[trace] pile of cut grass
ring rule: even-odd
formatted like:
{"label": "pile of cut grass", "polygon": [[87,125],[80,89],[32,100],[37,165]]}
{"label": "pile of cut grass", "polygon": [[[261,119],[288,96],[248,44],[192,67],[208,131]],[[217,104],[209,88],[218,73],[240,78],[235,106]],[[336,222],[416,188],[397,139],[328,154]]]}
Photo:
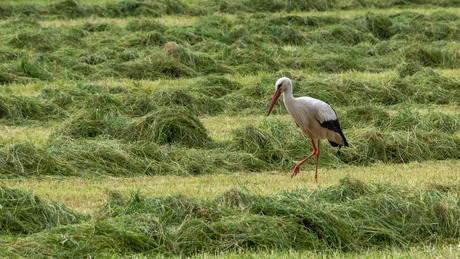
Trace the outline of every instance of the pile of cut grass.
{"label": "pile of cut grass", "polygon": [[434,244],[454,242],[460,238],[460,224],[457,218],[460,208],[458,202],[459,185],[435,185],[422,189],[411,189],[383,184],[367,184],[351,178],[345,178],[337,185],[317,190],[301,189],[270,196],[253,195],[244,191],[232,190],[213,200],[191,199],[181,195],[151,198],[135,193],[129,198],[125,198],[116,192],[112,192],[110,198],[101,209],[98,220],[49,229],[21,238],[4,242],[11,249],[0,251],[4,256],[102,256],[106,255],[129,256],[190,256],[206,253],[216,254],[224,252],[285,251],[360,251],[368,249],[384,249],[390,247],[406,248],[410,246],[422,244]]}
{"label": "pile of cut grass", "polygon": [[187,110],[187,111],[197,115],[215,115],[223,112],[223,104],[216,99],[209,95],[209,92],[203,93],[204,89],[200,88],[185,87],[183,88],[170,88],[157,90],[149,94],[142,93],[136,94],[129,94],[126,98],[125,103],[129,109],[128,113],[136,116],[149,114],[149,112],[153,112],[164,107],[171,107],[172,109]]}
{"label": "pile of cut grass", "polygon": [[[80,0],[32,3],[4,1],[0,3],[0,87],[0,118],[7,131],[10,124],[25,126],[39,124],[56,128],[44,145],[16,142],[0,146],[0,177],[73,176],[95,177],[106,175],[121,177],[148,175],[191,175],[278,170],[286,171],[311,151],[310,143],[294,125],[271,117],[247,127],[236,127],[226,140],[212,139],[200,120],[204,116],[224,116],[264,115],[277,77],[293,77],[295,96],[308,95],[327,101],[336,109],[351,147],[337,153],[323,140],[320,164],[331,166],[344,164],[365,165],[376,162],[393,163],[439,159],[460,159],[460,117],[455,113],[460,103],[460,79],[432,69],[459,69],[460,18],[455,1],[398,1],[386,2],[370,0],[327,1],[169,0],[138,0],[108,1],[95,4]],[[32,195],[0,186],[0,235],[0,257],[115,257],[192,256],[204,253],[271,251],[357,251],[456,242],[460,239],[458,185],[432,186],[425,189],[410,189],[380,184],[368,184],[345,178],[339,185],[311,190],[302,189],[271,196],[261,196],[234,190],[214,200],[191,199],[181,195],[149,198],[135,193],[129,199],[113,192],[96,219],[90,220],[59,205],[48,203]],[[343,14],[304,11],[409,6],[414,9],[363,12],[358,10]],[[45,86],[38,96],[32,96],[28,83]],[[284,106],[276,105],[273,114],[285,114]],[[437,11],[428,10],[433,6],[454,7]],[[441,110],[423,112],[427,106]],[[443,113],[444,106],[455,112]]]}
{"label": "pile of cut grass", "polygon": [[[114,87],[85,84],[63,90],[44,89],[38,98],[18,97],[11,95],[3,95],[5,102],[3,109],[3,117],[9,119],[25,117],[42,119],[51,118],[62,118],[65,113],[76,113],[79,109],[92,110],[97,109],[101,111],[133,117],[144,116],[164,107],[178,107],[186,110],[198,116],[225,114],[231,115],[250,114],[260,114],[267,109],[267,103],[271,97],[273,90],[273,83],[276,77],[264,77],[256,84],[246,85],[230,80],[225,77],[212,76],[202,77],[190,86],[160,89],[149,92],[144,90],[130,90],[118,87]],[[371,109],[385,109],[385,106],[404,104],[437,104],[441,105],[450,104],[455,105],[459,103],[460,97],[460,81],[453,77],[443,76],[430,69],[422,69],[415,72],[411,75],[374,80],[347,77],[341,78],[331,77],[325,75],[309,80],[294,80],[294,95],[308,95],[328,102],[334,107],[365,106]],[[276,105],[273,114],[283,114],[286,110],[280,105]],[[383,113],[379,113],[382,119],[388,118]],[[2,110],[0,106],[0,116]]]}
{"label": "pile of cut grass", "polygon": [[65,206],[53,203],[49,203],[34,195],[17,189],[12,189],[0,184],[0,234],[3,235],[12,234],[16,235],[21,234],[29,234],[36,233],[41,231],[59,226],[78,223],[86,218],[66,208]]}
{"label": "pile of cut grass", "polygon": [[[257,196],[233,190],[212,201],[195,201],[182,196],[173,196],[156,199],[147,199],[136,194],[130,199],[124,201],[115,197],[105,205],[105,210],[108,215],[138,215],[144,213],[152,213],[167,222],[180,224],[179,229],[180,244],[185,245],[180,251],[195,253],[204,251],[212,253],[228,249],[248,249],[267,248],[320,249],[325,247],[342,250],[356,250],[373,246],[404,246],[411,243],[440,241],[445,238],[458,238],[460,233],[457,228],[459,223],[455,218],[460,209],[456,201],[458,197],[458,186],[434,186],[427,190],[416,191],[382,184],[366,184],[357,180],[346,178],[338,185],[322,190],[313,190],[301,189],[270,197]],[[272,223],[273,230],[262,226],[267,223]],[[208,245],[199,246],[204,243]]]}
{"label": "pile of cut grass", "polygon": [[162,154],[158,147],[149,151],[154,152],[150,154],[149,160],[144,159],[143,157],[134,155],[131,151],[129,145],[125,145],[116,141],[104,140],[105,141],[90,139],[74,139],[61,137],[54,140],[48,144],[47,149],[58,159],[67,162],[78,175],[83,176],[109,175],[116,176],[151,175],[156,174],[156,165],[159,163],[155,159]]}
{"label": "pile of cut grass", "polygon": [[[32,18],[28,20],[8,20],[0,29],[2,36],[0,40],[5,43],[0,52],[3,67],[0,82],[5,84],[35,80],[82,79],[127,78],[137,80],[146,79],[151,80],[202,76],[212,74],[226,74],[249,75],[270,72],[275,73],[283,69],[333,73],[349,71],[383,72],[397,67],[401,62],[436,68],[459,68],[458,48],[460,20],[457,14],[447,11],[442,11],[425,14],[406,12],[388,15],[369,12],[355,17],[343,18],[304,15],[268,14],[258,10],[257,15],[250,13],[241,13],[230,15],[197,13],[196,22],[186,26],[164,25],[149,16],[129,21],[124,25],[110,24],[106,22],[88,22],[76,25],[44,26]],[[146,8],[151,5],[170,6],[182,1],[140,2],[129,3],[125,1],[119,4],[128,9]],[[85,5],[73,3],[73,7]],[[83,12],[88,16],[88,9]],[[69,0],[65,4],[75,1]]]}
{"label": "pile of cut grass", "polygon": [[54,175],[67,176],[76,174],[70,164],[53,155],[48,149],[37,147],[29,142],[1,146],[0,151],[0,178],[9,177],[26,177],[42,175]]}
{"label": "pile of cut grass", "polygon": [[[197,115],[215,115],[223,112],[224,102],[219,99],[235,90],[243,88],[238,82],[232,81],[222,76],[212,76],[201,77],[197,82],[192,85],[184,87],[173,87],[165,89],[161,88],[157,90],[149,91],[142,89],[85,83],[79,83],[75,86],[62,89],[51,89],[45,88],[41,90],[38,101],[53,104],[61,108],[69,113],[78,113],[96,110],[102,113],[110,113],[116,115],[124,115],[132,117],[143,116],[155,111],[164,107],[171,107],[184,110],[185,109]],[[5,98],[15,98],[25,102],[27,98],[5,95]]]}
{"label": "pile of cut grass", "polygon": [[126,105],[122,100],[124,96],[130,94],[130,90],[126,88],[122,87],[96,84],[85,81],[76,81],[61,88],[50,88],[44,87],[36,97],[39,101],[51,103],[61,108],[70,114],[73,114],[81,112],[88,112],[92,110],[98,110],[102,112],[117,114],[123,114],[128,112],[124,106]]}
{"label": "pile of cut grass", "polygon": [[199,120],[192,114],[186,110],[182,109],[177,109],[164,107],[146,115],[133,120],[125,132],[124,136],[127,140],[134,141],[148,141],[161,144],[165,144],[180,143],[189,146],[202,147],[211,141],[210,140],[207,131]]}
{"label": "pile of cut grass", "polygon": [[221,76],[212,75],[199,79],[190,89],[191,91],[201,93],[207,96],[210,96],[216,98],[220,98],[224,96],[240,89],[243,87],[240,83],[230,80],[225,77]]}
{"label": "pile of cut grass", "polygon": [[407,76],[403,78],[392,78],[389,80],[373,80],[371,81],[346,78],[341,80],[330,80],[324,79],[294,82],[294,89],[295,93],[307,93],[312,97],[327,101],[333,105],[339,105],[348,106],[360,104],[366,104],[393,105],[401,103],[436,104],[458,104],[460,81],[455,78],[443,76],[430,69],[425,69],[415,73],[411,76]]}
{"label": "pile of cut grass", "polygon": [[[48,144],[43,147],[37,147],[29,143],[16,144],[2,147],[3,158],[1,173],[5,177],[40,175],[86,175],[94,173],[116,175],[163,175],[167,174],[188,175],[222,172],[271,170],[289,170],[295,162],[307,155],[311,149],[309,142],[293,123],[270,117],[259,123],[234,130],[228,142],[212,141],[201,123],[195,116],[180,109],[162,108],[143,116],[129,120],[122,116],[95,110],[88,117],[76,116],[52,134]],[[379,106],[360,106],[348,110],[342,124],[347,128],[353,125],[363,125],[363,130],[354,129],[345,131],[351,147],[337,153],[324,140],[322,147],[324,151],[320,160],[322,165],[335,166],[344,163],[363,165],[375,162],[398,163],[417,161],[452,159],[460,159],[460,140],[456,134],[460,125],[458,116],[434,112],[422,114],[403,109],[391,115]]]}
{"label": "pile of cut grass", "polygon": [[364,165],[379,161],[387,163],[404,163],[416,161],[455,159],[459,159],[460,137],[448,133],[434,132],[428,132],[421,130],[414,129],[409,131],[384,131],[371,128],[356,133],[350,136],[349,142],[352,143],[351,148],[339,154],[340,159],[346,163]]}
{"label": "pile of cut grass", "polygon": [[284,0],[257,1],[241,0],[236,1],[222,0],[201,0],[192,2],[180,0],[142,1],[131,0],[107,1],[95,4],[90,1],[68,0],[62,0],[54,2],[44,1],[34,5],[23,3],[2,2],[0,6],[0,13],[2,17],[15,17],[19,16],[28,17],[36,17],[42,19],[58,18],[69,19],[93,17],[111,17],[115,18],[136,17],[157,17],[165,15],[195,15],[212,14],[216,12],[231,13],[231,14],[245,12],[249,13],[266,12],[283,12],[306,11],[317,10],[321,11],[330,10],[346,10],[358,8],[386,8],[406,6],[410,7],[431,5],[443,7],[448,6],[458,6],[455,1],[444,0],[435,2],[429,1],[395,2],[364,0],[355,0],[344,2],[339,2],[330,0],[322,1],[311,1],[295,2]]}
{"label": "pile of cut grass", "polygon": [[[359,165],[365,165],[376,162],[395,163],[405,163],[415,161],[454,159],[460,159],[460,137],[451,134],[460,131],[458,116],[450,116],[438,113],[433,113],[425,117],[418,118],[411,113],[402,111],[395,116],[390,116],[382,110],[374,110],[365,108],[365,114],[361,115],[363,107],[353,109],[353,115],[359,117],[344,125],[354,124],[367,126],[362,130],[355,129],[346,133],[350,147],[336,152],[326,141],[322,141],[322,155],[319,163],[334,166],[343,163]],[[308,155],[312,148],[310,143],[293,123],[274,120],[266,120],[260,123],[233,130],[233,137],[232,141],[234,149],[249,153],[262,160],[274,165],[276,169],[289,169],[297,161]],[[366,125],[370,119],[377,127],[372,124]]]}
{"label": "pile of cut grass", "polygon": [[168,160],[164,162],[170,166],[173,169],[164,173],[167,174],[190,175],[211,174],[215,174],[233,172],[245,172],[249,173],[254,172],[258,172],[271,169],[273,165],[250,154],[245,152],[232,151],[224,147],[222,148],[218,147],[210,149],[201,149],[177,147],[173,147],[166,153]]}
{"label": "pile of cut grass", "polygon": [[47,121],[55,119],[59,119],[66,116],[65,112],[56,105],[52,104],[54,103],[44,102],[38,98],[28,97],[17,97],[13,95],[5,94],[0,94],[0,119],[2,119],[12,123],[13,124],[23,123],[29,121]]}
{"label": "pile of cut grass", "polygon": [[397,106],[391,109],[397,109],[396,113],[392,110],[386,110],[384,106],[368,105],[350,107],[343,117],[344,125],[349,128],[353,125],[368,126],[372,126],[390,131],[403,131],[420,130],[428,132],[438,132],[454,134],[460,130],[460,117],[456,114],[447,114],[440,112],[428,112],[423,114],[417,111],[412,111],[410,108]]}
{"label": "pile of cut grass", "polygon": [[[304,79],[293,80],[293,86],[294,96],[309,96],[326,101],[340,112],[344,106],[351,110],[355,107],[365,106],[372,110],[381,109],[393,110],[395,105],[403,107],[407,104],[412,104],[426,105],[430,104],[445,105],[458,105],[460,98],[460,82],[457,78],[444,76],[430,69],[421,69],[410,76],[406,75],[404,78],[392,77],[381,79],[363,79],[350,76],[342,77],[327,75],[322,75],[308,80]],[[273,94],[273,83],[277,80],[276,76],[262,77],[258,83],[245,86],[226,95],[221,98],[226,104],[223,110],[226,114],[232,115],[251,114],[262,114],[267,109],[268,103]],[[285,108],[280,105],[275,105],[272,114],[285,114]],[[383,121],[386,117],[381,111],[378,115]],[[347,115],[342,117],[347,120]]]}
{"label": "pile of cut grass", "polygon": [[121,78],[126,78],[138,80],[155,80],[163,78],[168,78],[191,77],[196,76],[196,71],[184,64],[179,60],[168,57],[165,53],[159,52],[146,54],[146,58],[140,58],[116,64],[113,69],[115,75]]}
{"label": "pile of cut grass", "polygon": [[93,109],[74,115],[68,122],[63,123],[62,127],[51,134],[50,138],[57,138],[61,136],[68,136],[74,138],[93,138],[98,137],[108,139],[120,137],[120,131],[124,128],[126,128],[127,119],[98,109]]}
{"label": "pile of cut grass", "polygon": [[310,149],[308,141],[303,137],[301,132],[292,125],[293,123],[288,124],[274,120],[270,120],[254,125],[247,126],[233,131],[233,149],[240,150],[254,155],[258,158],[271,164],[275,167],[283,168],[285,169],[291,166],[294,158],[304,155],[306,156],[309,149]]}
{"label": "pile of cut grass", "polygon": [[143,1],[128,0],[122,1],[108,1],[102,4],[94,4],[88,1],[72,0],[59,0],[61,1],[46,2],[33,5],[24,3],[16,3],[2,2],[0,6],[0,14],[4,17],[24,16],[27,17],[37,17],[43,19],[58,18],[70,19],[92,17],[116,17],[120,18],[132,16],[141,16],[156,17],[167,14],[182,14],[186,13],[191,14],[200,13],[200,9],[186,4],[180,0]]}
{"label": "pile of cut grass", "polygon": [[[265,170],[272,168],[269,164],[248,153],[232,151],[217,147],[204,149],[195,147],[188,147],[184,145],[161,145],[150,142],[140,141],[125,143],[114,140],[86,139],[73,139],[65,137],[60,137],[48,143],[45,150],[50,154],[52,159],[68,165],[72,173],[79,176],[100,175],[127,176],[152,175],[195,175],[219,173],[239,172],[244,171],[249,172]],[[13,168],[6,177],[13,177],[18,176],[17,169]],[[50,170],[46,173],[52,175],[58,173]]]}

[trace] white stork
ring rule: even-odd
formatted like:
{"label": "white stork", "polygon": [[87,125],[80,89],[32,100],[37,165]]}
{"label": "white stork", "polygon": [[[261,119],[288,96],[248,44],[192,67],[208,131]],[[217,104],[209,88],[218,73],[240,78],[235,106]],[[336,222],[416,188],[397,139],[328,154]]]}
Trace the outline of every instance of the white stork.
{"label": "white stork", "polygon": [[[275,85],[275,91],[268,110],[268,116],[272,110],[282,92],[283,94],[283,101],[288,112],[292,117],[297,125],[307,137],[311,140],[313,147],[312,153],[295,165],[291,177],[293,177],[299,173],[300,166],[314,155],[316,156],[315,182],[317,182],[318,161],[320,153],[320,139],[328,139],[329,143],[334,147],[348,146],[347,141],[340,127],[336,113],[330,105],[320,100],[310,97],[302,97],[294,98],[292,91],[292,83],[290,79],[286,77],[279,78]],[[317,145],[316,147],[315,140],[317,140]]]}

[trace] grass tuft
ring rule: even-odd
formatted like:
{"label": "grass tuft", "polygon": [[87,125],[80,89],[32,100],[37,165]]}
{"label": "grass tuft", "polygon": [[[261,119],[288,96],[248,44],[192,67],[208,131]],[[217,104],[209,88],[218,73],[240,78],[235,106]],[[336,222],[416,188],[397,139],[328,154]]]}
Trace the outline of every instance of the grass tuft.
{"label": "grass tuft", "polygon": [[392,23],[391,19],[387,16],[376,14],[371,13],[367,13],[364,18],[365,20],[367,29],[375,36],[378,38],[383,39],[387,39],[393,36],[395,34],[392,30]]}
{"label": "grass tuft", "polygon": [[405,77],[414,75],[417,72],[421,71],[423,67],[422,66],[418,64],[413,62],[408,62],[410,63],[403,63],[397,66],[396,69],[397,72],[400,78],[405,78]]}
{"label": "grass tuft", "polygon": [[[38,227],[41,231],[27,237],[1,241],[11,249],[0,251],[9,256],[46,255],[50,256],[85,255],[100,256],[110,254],[130,256],[134,255],[151,256],[157,255],[190,256],[206,253],[218,253],[227,252],[244,253],[258,251],[306,251],[326,250],[340,252],[354,252],[372,248],[384,249],[391,247],[406,248],[424,243],[453,241],[460,237],[459,224],[456,216],[460,211],[457,200],[459,185],[435,185],[425,188],[407,188],[384,184],[367,184],[352,178],[343,178],[338,185],[316,189],[300,189],[269,196],[257,195],[234,189],[215,199],[193,199],[180,195],[148,198],[136,192],[127,198],[113,191],[101,209],[96,220],[63,226],[62,224],[75,223],[76,215],[61,208],[69,218],[53,224],[54,228]],[[6,204],[15,204],[19,201],[40,204],[39,199],[29,195],[23,196],[22,192],[14,192],[2,186],[3,197],[8,197]]]}
{"label": "grass tuft", "polygon": [[62,205],[46,202],[40,198],[30,193],[0,185],[0,201],[1,206],[0,213],[0,234],[29,234],[38,232],[55,227],[70,224],[75,224],[80,222],[85,219],[83,216],[73,212]]}
{"label": "grass tuft", "polygon": [[58,106],[51,103],[41,101],[40,99],[31,97],[17,97],[13,95],[5,94],[0,94],[0,118],[5,119],[14,123],[20,123],[26,120],[32,120],[43,121],[55,119],[65,117],[65,114]]}
{"label": "grass tuft", "polygon": [[237,82],[232,81],[222,76],[207,76],[197,81],[191,89],[192,91],[196,91],[204,94],[207,96],[211,96],[217,98],[222,97],[234,91],[236,91],[242,88],[242,85]]}
{"label": "grass tuft", "polygon": [[[341,153],[340,157],[348,163],[352,163],[364,164],[377,161],[396,163],[405,163],[413,161],[422,161],[432,159],[438,160],[449,159],[458,159],[460,154],[457,150],[460,144],[460,138],[447,133],[427,132],[420,130],[414,129],[410,131],[384,131],[366,130],[350,136],[350,143],[356,143],[346,152]],[[359,139],[359,141],[353,141],[354,138]]]}
{"label": "grass tuft", "polygon": [[164,107],[154,111],[146,115],[133,120],[126,130],[125,138],[132,141],[149,141],[161,144],[179,143],[189,146],[203,146],[211,141],[206,130],[198,118],[186,110],[180,109],[168,108]]}
{"label": "grass tuft", "polygon": [[92,109],[91,110],[77,114],[69,120],[59,129],[52,133],[51,138],[55,138],[61,136],[68,136],[74,138],[89,138],[102,137],[111,139],[112,138],[119,137],[121,129],[125,128],[127,123],[123,117],[114,115],[113,113],[108,113],[102,110]]}
{"label": "grass tuft", "polygon": [[51,13],[60,14],[58,15],[67,18],[76,18],[80,17],[85,16],[86,10],[85,6],[80,3],[80,1],[76,0],[62,0],[57,2],[50,5],[48,11]]}
{"label": "grass tuft", "polygon": [[21,176],[44,175],[73,175],[74,171],[70,165],[64,161],[62,161],[52,155],[48,150],[41,148],[35,146],[28,142],[4,146],[0,150],[2,155],[0,169],[0,174],[3,176],[17,177]]}
{"label": "grass tuft", "polygon": [[67,137],[54,138],[46,147],[53,156],[68,163],[77,175],[83,176],[92,175],[103,175],[124,176],[154,174],[155,168],[155,161],[145,161],[142,157],[134,155],[131,151],[128,146],[123,145],[115,141],[108,140],[102,141],[91,139],[71,139]]}

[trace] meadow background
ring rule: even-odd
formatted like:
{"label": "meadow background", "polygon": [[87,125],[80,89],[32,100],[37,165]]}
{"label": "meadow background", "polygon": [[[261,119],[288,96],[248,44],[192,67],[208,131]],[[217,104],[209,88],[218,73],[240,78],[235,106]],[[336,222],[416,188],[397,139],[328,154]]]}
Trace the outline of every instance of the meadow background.
{"label": "meadow background", "polygon": [[[460,250],[460,4],[457,0],[424,1],[334,0],[313,1],[263,0],[130,0],[118,1],[98,0],[30,1],[0,1],[0,256],[17,257],[144,257],[159,256],[236,257],[363,256],[458,257]],[[306,162],[297,178],[289,179],[292,166],[311,151],[310,143],[296,127],[280,101],[269,118],[266,113],[276,79],[282,76],[293,78],[295,96],[307,95],[324,100],[334,107],[350,146],[338,152],[323,141],[318,184],[313,183],[314,165]]]}

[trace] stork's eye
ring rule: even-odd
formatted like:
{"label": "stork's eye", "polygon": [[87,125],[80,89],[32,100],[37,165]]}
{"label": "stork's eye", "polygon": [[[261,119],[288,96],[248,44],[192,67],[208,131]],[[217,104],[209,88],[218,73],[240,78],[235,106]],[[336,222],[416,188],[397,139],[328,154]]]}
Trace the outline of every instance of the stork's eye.
{"label": "stork's eye", "polygon": [[277,87],[276,85],[277,89],[281,89],[280,88],[282,85],[282,83],[278,84]]}

